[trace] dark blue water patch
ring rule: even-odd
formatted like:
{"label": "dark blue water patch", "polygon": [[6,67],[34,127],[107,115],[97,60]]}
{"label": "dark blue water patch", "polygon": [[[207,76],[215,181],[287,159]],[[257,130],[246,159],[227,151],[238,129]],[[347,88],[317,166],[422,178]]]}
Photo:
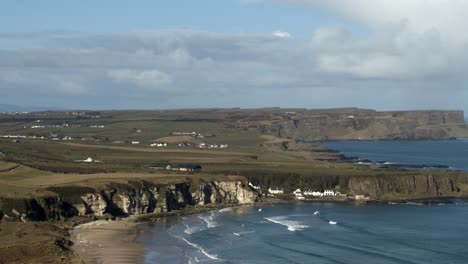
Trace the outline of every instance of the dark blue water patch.
{"label": "dark blue water patch", "polygon": [[415,164],[424,165],[431,164],[446,165],[455,170],[463,170],[468,171],[468,139],[459,139],[457,140],[423,141],[343,141],[321,142],[320,144],[325,147],[342,152],[345,156],[356,156],[360,158],[378,162],[384,162],[407,164]]}
{"label": "dark blue water patch", "polygon": [[[468,263],[468,244],[466,219],[468,218],[468,206],[463,203],[459,204],[422,206],[414,205],[384,205],[380,204],[364,206],[326,203],[322,204],[289,204],[264,206],[260,213],[257,207],[242,207],[187,216],[169,227],[156,224],[146,227],[146,231],[140,239],[147,249],[146,263],[161,263],[172,258],[172,263],[339,263],[378,263],[386,264],[403,263],[411,264],[434,263]],[[337,221],[336,225],[329,224],[330,220]],[[316,210],[319,214],[313,215]]]}

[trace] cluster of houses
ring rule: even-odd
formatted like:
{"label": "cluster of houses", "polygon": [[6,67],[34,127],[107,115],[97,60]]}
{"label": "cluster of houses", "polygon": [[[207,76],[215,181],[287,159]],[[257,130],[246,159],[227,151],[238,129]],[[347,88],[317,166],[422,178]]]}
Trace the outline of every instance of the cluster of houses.
{"label": "cluster of houses", "polygon": [[[221,148],[221,149],[228,148],[228,145],[226,144],[216,144],[200,143],[199,145],[198,143],[198,148],[208,148],[212,149]],[[194,144],[190,142],[182,142],[177,144],[178,147],[189,147],[194,146]]]}
{"label": "cluster of houses", "polygon": [[56,134],[52,134],[48,137],[44,136],[32,135],[27,135],[29,136],[23,135],[0,135],[0,138],[4,138],[21,139],[42,139],[40,140],[49,139],[55,141],[63,140],[66,141],[73,140],[73,138],[69,136],[66,136],[60,137]]}
{"label": "cluster of houses", "polygon": [[[170,134],[175,135],[182,136],[180,135],[190,136],[198,138],[205,138],[205,136],[204,134],[203,136],[203,134],[192,131],[193,132],[179,132],[177,131]],[[206,137],[210,137],[210,135],[207,135]]]}
{"label": "cluster of houses", "polygon": [[195,172],[203,170],[201,169],[203,168],[199,165],[195,164],[183,164],[171,165],[166,163],[163,163],[159,164],[154,164],[150,166],[151,169],[162,170],[174,171],[189,172]]}
{"label": "cluster of houses", "polygon": [[303,193],[300,189],[296,189],[293,193],[296,197],[296,199],[301,200],[305,199],[304,195],[305,196],[322,197],[334,197],[342,194],[339,193],[329,189],[327,189],[322,192],[318,191],[314,191],[308,190],[304,192]]}
{"label": "cluster of houses", "polygon": [[0,157],[5,157],[6,155],[6,153],[2,151],[0,151]]}
{"label": "cluster of houses", "polygon": [[167,147],[167,143],[163,142],[157,142],[155,143],[151,143],[150,146],[153,147]]}
{"label": "cluster of houses", "polygon": [[228,145],[226,144],[212,144],[200,143],[198,147],[201,148],[228,148]]}
{"label": "cluster of houses", "polygon": [[[335,190],[327,189],[322,192],[320,191],[315,191],[309,190],[302,192],[301,189],[297,189],[291,193],[295,196],[296,200],[305,200],[306,196],[319,197],[328,197],[343,196],[338,192],[333,191]],[[280,195],[284,194],[284,190],[277,187],[273,189],[270,187],[267,192],[268,196]],[[253,189],[261,193],[261,187],[255,185],[250,182],[249,181],[249,186]]]}
{"label": "cluster of houses", "polygon": [[319,197],[330,196],[336,196],[340,194],[337,191],[336,193],[332,190],[325,190],[322,192],[318,191],[314,191],[308,190],[304,192],[304,195],[309,196]]}
{"label": "cluster of houses", "polygon": [[195,136],[198,134],[195,132],[181,132],[175,131],[177,132],[172,132],[172,135],[184,135]]}

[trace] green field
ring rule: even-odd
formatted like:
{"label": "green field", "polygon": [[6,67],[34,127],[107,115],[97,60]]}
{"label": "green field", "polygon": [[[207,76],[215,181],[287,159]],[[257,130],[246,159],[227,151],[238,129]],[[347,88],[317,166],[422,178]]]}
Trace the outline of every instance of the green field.
{"label": "green field", "polygon": [[[49,112],[15,116],[0,115],[0,135],[42,136],[46,139],[0,138],[0,152],[6,153],[6,157],[0,157],[0,195],[22,195],[51,186],[73,184],[91,185],[106,182],[145,178],[162,179],[185,177],[232,175],[245,176],[255,182],[261,182],[270,186],[284,186],[291,189],[300,186],[307,188],[321,188],[339,185],[349,177],[356,176],[410,174],[416,172],[402,172],[374,170],[359,166],[333,161],[339,159],[338,154],[324,151],[318,146],[295,144],[292,140],[263,135],[257,131],[236,127],[235,122],[223,119],[230,111],[213,110],[209,118],[197,119],[198,115],[196,110],[180,110],[176,111],[121,111],[91,112],[81,115],[75,115],[70,112]],[[194,142],[204,142],[208,144],[229,144],[227,149],[202,149],[195,145],[187,147],[178,147],[172,136],[172,132],[193,132],[204,135],[202,138],[193,137]],[[201,172],[186,174],[172,171],[154,170],[149,167],[156,163],[183,164],[198,164],[204,168]],[[149,147],[155,139],[171,137],[167,147]],[[100,163],[78,163],[74,161],[89,157]],[[291,149],[283,149],[284,142],[288,142]],[[140,141],[139,145],[132,145],[130,141]],[[45,128],[30,128],[39,124]],[[73,140],[61,140],[66,136]],[[54,136],[60,140],[51,140]],[[89,127],[102,125],[105,127]]]}

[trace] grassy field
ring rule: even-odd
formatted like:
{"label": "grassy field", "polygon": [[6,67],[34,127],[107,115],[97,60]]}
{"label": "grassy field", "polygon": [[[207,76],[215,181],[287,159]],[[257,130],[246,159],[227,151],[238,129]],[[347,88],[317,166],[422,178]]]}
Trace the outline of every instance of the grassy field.
{"label": "grassy field", "polygon": [[[0,116],[0,135],[42,136],[49,139],[22,139],[0,138],[0,152],[6,152],[6,157],[0,157],[0,195],[17,195],[29,193],[49,186],[84,183],[89,185],[118,180],[141,179],[166,179],[182,177],[197,177],[201,175],[243,175],[254,181],[269,182],[272,186],[282,184],[287,186],[301,184],[311,187],[317,186],[331,178],[330,187],[349,176],[362,176],[386,174],[391,175],[396,172],[377,171],[344,163],[326,161],[339,159],[338,154],[329,152],[318,146],[302,146],[290,140],[260,134],[256,132],[237,128],[233,122],[225,122],[226,115],[237,115],[236,111],[218,110],[214,109],[208,118],[200,119],[197,110],[157,111],[131,111],[89,112],[79,115],[63,112],[34,113],[20,116]],[[201,149],[195,146],[187,147],[177,147],[177,137],[173,137],[173,132],[193,132],[204,135],[202,138],[194,138],[194,142],[205,142],[209,144],[229,144],[227,149]],[[148,168],[154,163],[185,164],[199,164],[204,168],[201,173],[182,175],[176,172],[158,171]],[[155,139],[167,138],[170,146],[159,148],[149,146]],[[74,161],[89,157],[102,162],[96,163],[78,163]],[[51,137],[63,138],[72,136],[73,140],[50,140]],[[132,145],[129,141],[140,141],[139,145]],[[294,151],[283,146],[286,141]],[[45,126],[43,128],[30,128],[35,125]],[[183,141],[191,139],[184,135]]]}
{"label": "grassy field", "polygon": [[[0,151],[8,153],[0,165],[0,195],[22,195],[51,186],[77,184],[94,185],[112,181],[122,181],[134,179],[158,179],[159,181],[189,177],[229,175],[255,175],[258,171],[261,175],[271,172],[278,174],[311,176],[322,175],[335,175],[339,170],[334,166],[350,166],[343,164],[331,165],[318,159],[331,154],[323,153],[318,154],[308,151],[285,152],[274,147],[285,140],[270,136],[266,136],[226,126],[224,123],[216,121],[173,121],[152,119],[149,115],[141,115],[138,111],[130,118],[126,112],[118,117],[106,118],[98,120],[75,120],[71,121],[64,117],[54,115],[52,121],[42,117],[41,125],[49,125],[66,123],[90,126],[103,124],[105,128],[73,127],[32,129],[27,127],[36,124],[35,118],[29,118],[28,122],[0,122],[1,133],[28,135],[43,135],[58,134],[78,139],[69,141],[55,141],[44,139],[20,139],[18,143],[8,139],[0,139]],[[212,144],[229,144],[229,149],[201,149],[197,147],[178,147],[170,134],[178,132],[195,132],[207,136],[200,140]],[[170,171],[158,171],[148,168],[155,163],[186,164],[199,164],[204,168],[201,173],[186,175]],[[148,147],[152,140],[170,137],[172,141],[168,147],[160,148]],[[101,161],[100,163],[78,163],[74,161],[88,157]],[[137,140],[142,143],[138,145],[112,143],[112,141],[128,141]],[[20,165],[12,170],[9,168]],[[188,140],[184,135],[183,140]]]}

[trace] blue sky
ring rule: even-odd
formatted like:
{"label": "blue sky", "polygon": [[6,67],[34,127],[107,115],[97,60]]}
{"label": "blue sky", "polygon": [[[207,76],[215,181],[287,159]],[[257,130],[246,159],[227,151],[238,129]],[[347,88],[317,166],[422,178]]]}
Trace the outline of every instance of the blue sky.
{"label": "blue sky", "polygon": [[186,28],[224,33],[268,33],[278,30],[287,31],[297,37],[308,38],[315,28],[321,26],[343,27],[356,34],[361,34],[365,33],[365,28],[356,26],[350,22],[323,9],[305,8],[300,5],[292,5],[278,2],[272,3],[259,2],[250,4],[237,0],[190,0],[152,1],[148,0],[136,1],[116,1],[106,0],[94,1],[90,0],[74,1],[55,1],[45,0],[41,1],[9,0],[4,0],[1,5],[0,14],[0,32],[9,33],[22,33],[63,30],[106,33],[150,29]]}
{"label": "blue sky", "polygon": [[468,43],[468,34],[465,29],[468,20],[462,10],[468,10],[468,2],[460,1],[415,0],[399,1],[373,0],[255,0],[93,1],[3,0],[0,4],[0,103],[76,108],[175,108],[198,107],[258,107],[273,106],[319,108],[334,107],[355,107],[396,110],[401,109],[468,109],[468,92],[465,86],[468,74],[468,55],[464,48]]}

